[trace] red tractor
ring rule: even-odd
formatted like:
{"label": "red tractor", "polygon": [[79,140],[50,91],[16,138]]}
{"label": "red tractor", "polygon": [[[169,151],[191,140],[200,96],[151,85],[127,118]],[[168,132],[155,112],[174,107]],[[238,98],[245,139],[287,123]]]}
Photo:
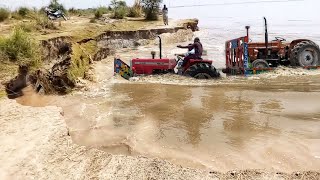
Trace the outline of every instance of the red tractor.
{"label": "red tractor", "polygon": [[226,68],[222,70],[224,73],[232,75],[243,74],[253,74],[267,70],[271,70],[280,65],[285,66],[290,66],[295,67],[297,66],[309,69],[312,68],[320,68],[320,50],[318,45],[312,41],[307,39],[298,39],[293,41],[289,43],[285,43],[286,39],[279,37],[275,37],[275,39],[271,42],[268,41],[268,37],[267,24],[266,18],[264,18],[265,24],[265,42],[249,42],[249,26],[246,26],[247,32],[246,36],[231,40],[226,42]]}
{"label": "red tractor", "polygon": [[114,72],[121,75],[123,78],[128,79],[131,77],[138,75],[150,75],[155,74],[174,73],[182,75],[188,76],[199,79],[207,79],[216,78],[220,77],[220,74],[212,64],[212,60],[195,59],[191,59],[182,69],[175,73],[175,68],[182,59],[178,54],[176,59],[172,59],[162,58],[162,45],[160,35],[159,38],[159,55],[160,55],[159,59],[155,59],[155,52],[152,52],[152,58],[146,58],[142,59],[138,58],[132,59],[130,62],[130,66],[118,58],[114,58]]}

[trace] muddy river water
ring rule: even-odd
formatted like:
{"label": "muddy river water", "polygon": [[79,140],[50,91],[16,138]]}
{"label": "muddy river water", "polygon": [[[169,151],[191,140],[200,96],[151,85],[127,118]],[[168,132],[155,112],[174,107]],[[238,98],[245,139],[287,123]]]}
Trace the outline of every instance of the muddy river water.
{"label": "muddy river water", "polygon": [[[78,144],[100,149],[114,154],[139,155],[150,157],[156,157],[189,167],[208,168],[218,171],[226,171],[238,169],[259,169],[276,170],[288,172],[304,170],[320,170],[320,70],[307,72],[300,70],[285,69],[276,73],[255,77],[224,78],[220,80],[198,81],[191,79],[170,75],[156,76],[139,78],[132,81],[126,81],[112,76],[113,68],[112,57],[97,64],[96,69],[99,83],[86,91],[60,98],[56,97],[28,97],[19,99],[20,103],[28,105],[57,105],[63,107],[67,124],[73,141]],[[244,35],[244,28],[232,29],[215,25],[208,30],[204,29],[196,33],[200,38],[208,52],[208,59],[215,59],[214,64],[218,69],[224,67],[224,44],[225,40]],[[150,51],[158,47],[151,46],[138,49],[128,49],[120,52],[124,61],[136,57],[150,57]],[[174,53],[181,52],[176,50],[174,46],[163,46],[164,57],[172,57]],[[290,39],[301,38],[300,34],[288,32],[284,34],[274,32],[272,36],[280,35]],[[252,37],[255,40],[263,39],[263,32],[258,28],[253,28]],[[307,34],[310,39],[320,44],[319,34]]]}
{"label": "muddy river water", "polygon": [[[78,144],[99,149],[114,154],[122,154],[135,156],[139,155],[162,158],[187,167],[208,168],[220,171],[227,171],[237,169],[261,169],[285,171],[290,172],[296,170],[320,170],[320,75],[296,78],[288,77],[281,77],[270,79],[249,79],[239,78],[229,83],[225,79],[210,85],[178,85],[142,82],[128,82],[113,78],[101,82],[101,86],[84,93],[78,93],[59,100],[49,98],[38,100],[50,104],[56,104],[63,107],[67,124],[73,141]],[[20,103],[29,103],[20,98]],[[187,78],[182,80],[190,82]]]}
{"label": "muddy river water", "polygon": [[[239,169],[264,169],[288,172],[304,170],[320,170],[320,70],[304,70],[284,68],[273,72],[251,77],[224,77],[219,80],[197,80],[176,75],[165,75],[141,77],[129,81],[113,76],[113,59],[109,58],[94,65],[98,82],[87,90],[63,97],[45,97],[36,95],[26,96],[17,100],[22,104],[38,106],[47,105],[55,105],[63,107],[67,125],[74,143],[102,150],[114,154],[120,154],[136,156],[140,155],[159,158],[188,167],[211,169],[222,172]],[[148,48],[138,51],[131,50],[137,56],[143,55],[148,56]],[[130,57],[130,49],[128,53],[122,52]]]}

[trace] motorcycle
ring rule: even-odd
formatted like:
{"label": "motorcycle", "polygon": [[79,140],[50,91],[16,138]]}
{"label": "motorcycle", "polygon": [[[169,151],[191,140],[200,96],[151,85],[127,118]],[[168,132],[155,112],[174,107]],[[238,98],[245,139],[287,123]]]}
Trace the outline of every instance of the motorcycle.
{"label": "motorcycle", "polygon": [[60,10],[55,11],[47,7],[46,6],[45,11],[47,15],[50,20],[55,20],[61,18],[62,18],[66,21],[67,19],[63,12]]}

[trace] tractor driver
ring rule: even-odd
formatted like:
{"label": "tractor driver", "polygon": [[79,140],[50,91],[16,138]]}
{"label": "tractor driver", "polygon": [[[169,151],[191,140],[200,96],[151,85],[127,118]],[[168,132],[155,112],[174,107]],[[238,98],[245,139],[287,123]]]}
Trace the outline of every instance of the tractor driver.
{"label": "tractor driver", "polygon": [[189,44],[188,46],[183,46],[179,45],[176,47],[181,48],[188,48],[190,51],[190,49],[194,49],[195,53],[193,54],[189,54],[184,58],[183,63],[181,66],[182,67],[184,67],[187,62],[191,59],[201,59],[202,54],[203,50],[203,47],[201,43],[199,38],[197,37],[196,37],[193,44]]}

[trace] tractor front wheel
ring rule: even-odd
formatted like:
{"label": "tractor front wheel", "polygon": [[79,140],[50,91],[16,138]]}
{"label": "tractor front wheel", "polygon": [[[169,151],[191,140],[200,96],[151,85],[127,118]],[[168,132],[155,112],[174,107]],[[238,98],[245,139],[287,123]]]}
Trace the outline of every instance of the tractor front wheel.
{"label": "tractor front wheel", "polygon": [[216,70],[217,69],[210,64],[206,63],[199,63],[192,65],[187,71],[186,69],[185,75],[187,75],[197,79],[207,79],[216,78],[220,77],[220,73]]}
{"label": "tractor front wheel", "polygon": [[309,66],[316,66],[320,65],[320,50],[318,45],[311,41],[303,41],[294,46],[294,47],[291,52],[291,54],[290,61],[292,66],[297,66],[297,65],[302,67]]}
{"label": "tractor front wheel", "polygon": [[261,69],[265,68],[269,68],[269,65],[267,61],[262,59],[258,59],[254,61],[253,60],[252,66],[255,68],[263,68]]}

